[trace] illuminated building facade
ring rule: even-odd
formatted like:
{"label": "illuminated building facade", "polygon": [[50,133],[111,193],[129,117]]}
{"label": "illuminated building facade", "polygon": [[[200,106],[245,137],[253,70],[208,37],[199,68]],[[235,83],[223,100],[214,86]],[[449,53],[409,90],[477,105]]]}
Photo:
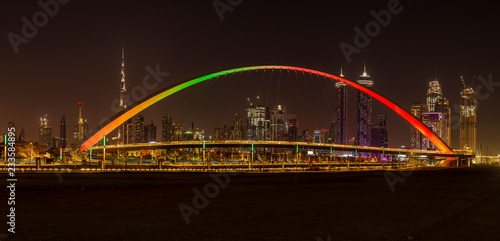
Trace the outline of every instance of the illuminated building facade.
{"label": "illuminated building facade", "polygon": [[443,94],[441,86],[437,79],[437,75],[434,81],[429,82],[427,94],[427,107],[429,112],[435,112],[438,104],[442,99],[443,101]]}
{"label": "illuminated building facade", "polygon": [[[336,119],[335,124],[336,122],[335,133],[335,144],[347,144],[347,89],[347,85],[343,82],[338,82],[335,84],[336,90],[336,101],[337,105],[336,110]],[[342,73],[342,68],[340,77],[344,77]]]}
{"label": "illuminated building facade", "polygon": [[328,137],[326,142],[331,144],[334,143],[335,143],[335,129],[336,125],[335,121],[332,120],[331,124],[330,122],[330,126],[328,132]]}
{"label": "illuminated building facade", "polygon": [[386,148],[389,146],[388,143],[387,121],[387,117],[384,115],[379,115],[378,118],[378,124],[371,129],[371,138],[372,138],[371,142],[371,146],[376,147],[382,147]]}
{"label": "illuminated building facade", "polygon": [[288,129],[287,138],[288,141],[297,141],[298,139],[297,135],[298,131],[298,123],[297,119],[293,118],[294,119],[289,119]]}
{"label": "illuminated building facade", "polygon": [[[411,126],[410,134],[411,138],[411,149],[423,149],[423,145],[422,145],[424,137],[422,133],[413,126]],[[412,104],[411,109],[411,114],[418,120],[422,121],[422,114],[426,112],[428,112],[427,105],[423,103],[419,102],[416,102]]]}
{"label": "illuminated building facade", "polygon": [[276,109],[271,112],[270,118],[271,140],[276,141],[280,141],[284,140],[285,134],[285,116],[284,111],[281,106],[280,104]]}
{"label": "illuminated building facade", "polygon": [[162,118],[162,142],[164,142],[171,141],[172,137],[173,128],[172,127],[172,117],[170,114],[166,113],[165,113]]}
{"label": "illuminated building facade", "polygon": [[231,130],[231,139],[234,140],[246,140],[245,127],[241,118],[237,113],[235,116],[234,125]]}
{"label": "illuminated building facade", "polygon": [[254,105],[251,103],[249,108],[246,109],[247,115],[247,140],[261,141],[270,139],[270,133],[269,108],[261,105]]}
{"label": "illuminated building facade", "polygon": [[451,146],[451,110],[449,102],[450,101],[445,98],[444,98],[438,102],[436,108],[436,112],[439,112],[443,114],[443,122],[442,133],[440,136],[443,141],[449,146]]}
{"label": "illuminated building facade", "polygon": [[[357,134],[357,144],[360,146],[369,146],[371,143],[371,137],[372,117],[371,119],[372,111],[372,104],[373,100],[371,96],[359,90],[358,91],[358,120],[357,125],[358,123]],[[364,73],[360,77],[360,79],[356,82],[360,85],[366,88],[371,88],[373,84],[370,77],[366,71],[366,64],[364,68]]]}
{"label": "illuminated building facade", "polygon": [[47,151],[48,150],[52,147],[52,127],[48,126],[48,119],[46,114],[43,118],[40,118],[39,137],[39,144],[45,146],[45,150]]}
{"label": "illuminated building facade", "polygon": [[60,145],[57,147],[65,148],[67,147],[67,143],[66,126],[65,115],[63,115],[60,124],[60,134],[59,141]]}
{"label": "illuminated building facade", "polygon": [[146,143],[147,141],[147,126],[145,125],[144,116],[140,114],[136,116],[135,125],[135,137],[134,139],[135,143]]}
{"label": "illuminated building facade", "polygon": [[[439,112],[425,112],[427,113],[422,113],[422,123],[426,126],[438,136],[442,136],[443,126],[443,114]],[[436,149],[435,145],[427,138],[423,138],[422,143],[422,148],[420,149]]]}
{"label": "illuminated building facade", "polygon": [[147,125],[147,142],[155,142],[156,140],[156,125],[153,121],[149,121],[151,122]]}
{"label": "illuminated building facade", "polygon": [[477,144],[477,97],[476,93],[472,87],[466,87],[460,94],[460,148],[473,152],[476,152]]}

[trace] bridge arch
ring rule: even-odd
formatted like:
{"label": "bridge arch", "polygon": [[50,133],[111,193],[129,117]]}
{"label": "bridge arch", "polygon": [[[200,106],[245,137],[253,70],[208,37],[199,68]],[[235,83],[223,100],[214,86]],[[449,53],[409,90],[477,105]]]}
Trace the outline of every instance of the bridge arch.
{"label": "bridge arch", "polygon": [[103,123],[84,139],[79,142],[80,151],[85,151],[89,149],[106,135],[116,129],[123,123],[151,105],[177,92],[194,85],[223,75],[246,71],[270,69],[281,69],[313,74],[334,80],[342,82],[371,96],[385,105],[394,111],[406,120],[425,136],[441,151],[448,153],[452,152],[449,146],[417,119],[398,105],[372,90],[371,90],[343,77],[338,76],[315,70],[304,68],[289,66],[268,65],[264,66],[252,66],[225,70],[191,79],[182,82],[165,88],[154,93],[146,97],[142,100],[130,106],[116,114]]}

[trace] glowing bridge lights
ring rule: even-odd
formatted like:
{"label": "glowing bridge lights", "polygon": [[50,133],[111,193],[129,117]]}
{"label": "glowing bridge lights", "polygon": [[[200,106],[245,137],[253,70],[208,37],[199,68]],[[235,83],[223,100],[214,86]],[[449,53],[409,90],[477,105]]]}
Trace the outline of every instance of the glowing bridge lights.
{"label": "glowing bridge lights", "polygon": [[371,96],[384,104],[401,116],[411,124],[425,136],[441,151],[448,153],[452,153],[451,149],[437,136],[417,119],[396,104],[372,90],[366,88],[342,77],[318,71],[305,68],[286,66],[270,65],[272,66],[255,66],[231,69],[218,72],[206,75],[196,78],[188,80],[174,86],[170,86],[154,93],[147,97],[142,101],[128,107],[115,115],[94,130],[88,138],[84,139],[80,142],[80,151],[86,151],[98,142],[101,138],[120,126],[124,122],[155,103],[181,90],[210,79],[225,75],[246,71],[272,69],[288,70],[318,75],[323,77],[342,82],[363,92]]}

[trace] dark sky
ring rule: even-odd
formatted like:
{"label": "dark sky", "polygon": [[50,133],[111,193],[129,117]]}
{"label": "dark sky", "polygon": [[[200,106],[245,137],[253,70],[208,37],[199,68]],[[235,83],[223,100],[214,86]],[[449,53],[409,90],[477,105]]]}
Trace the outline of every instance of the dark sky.
{"label": "dark sky", "polygon": [[[299,66],[337,74],[342,64],[347,78],[356,80],[362,72],[362,64],[366,62],[376,90],[408,110],[413,101],[424,101],[428,82],[434,78],[434,69],[438,67],[438,78],[443,87],[445,97],[458,104],[461,87],[460,73],[470,82],[473,75],[492,76],[494,82],[498,75],[500,33],[498,29],[499,19],[494,1],[478,1],[463,3],[455,1],[399,1],[404,10],[392,16],[390,23],[358,54],[352,54],[352,62],[348,63],[339,48],[341,42],[353,44],[354,27],[364,28],[367,23],[373,20],[370,11],[386,10],[388,1],[244,1],[231,12],[224,13],[224,21],[220,20],[211,1],[71,1],[59,9],[27,44],[19,44],[19,53],[15,53],[7,37],[10,32],[22,35],[22,16],[32,21],[33,15],[43,9],[34,1],[5,0],[0,5],[1,33],[4,37],[0,44],[0,72],[3,102],[0,108],[0,126],[6,127],[8,121],[15,121],[18,129],[25,128],[28,140],[38,140],[39,117],[47,114],[57,136],[60,117],[66,113],[69,133],[77,119],[77,102],[83,100],[85,116],[95,127],[103,119],[113,115],[111,103],[119,97],[120,65],[120,53],[122,45],[126,48],[127,90],[142,85],[142,78],[147,75],[146,67],[160,65],[160,70],[171,73],[155,90],[192,77],[234,67],[271,64]],[[152,120],[159,125],[163,112],[174,113],[174,119],[182,122],[190,117],[200,127],[206,126],[208,134],[212,134],[215,123],[229,122],[235,112],[243,113],[246,97],[267,96],[267,88],[251,84],[251,79],[232,84],[222,94],[212,95],[208,92],[218,90],[217,84],[197,87],[168,98],[144,112],[147,121]],[[498,104],[500,100],[500,86],[490,96],[480,101],[478,125],[478,141],[490,155],[500,152]],[[378,103],[373,114],[387,114],[389,122],[391,146],[409,145],[409,124]],[[321,128],[328,128],[327,120],[333,118],[323,107],[313,107]],[[217,112],[220,106],[225,106],[213,119],[214,113],[189,115],[196,110],[204,110],[212,96],[217,96],[212,112]],[[177,110],[181,104],[197,93],[203,96],[194,103],[189,103]],[[458,147],[458,129],[454,129],[452,147]],[[270,96],[269,104],[275,105],[274,86]],[[224,99],[227,94],[242,91],[246,92]],[[352,116],[355,117],[355,107],[351,101]],[[279,101],[286,106],[286,100]],[[356,92],[350,91],[351,98]]]}

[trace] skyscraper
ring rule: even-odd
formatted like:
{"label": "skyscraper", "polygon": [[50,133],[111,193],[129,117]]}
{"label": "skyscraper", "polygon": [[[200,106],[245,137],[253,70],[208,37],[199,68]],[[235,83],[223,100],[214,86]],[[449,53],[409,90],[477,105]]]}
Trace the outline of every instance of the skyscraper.
{"label": "skyscraper", "polygon": [[79,115],[77,123],[76,137],[77,137],[75,142],[78,142],[82,140],[83,138],[83,121],[82,114],[83,102],[79,102],[77,103],[79,114]]}
{"label": "skyscraper", "polygon": [[473,88],[464,84],[464,90],[460,94],[460,148],[472,152],[476,152],[477,144],[477,97],[476,93]]}
{"label": "skyscraper", "polygon": [[[443,114],[440,112],[428,112],[422,114],[422,123],[430,130],[434,132],[437,136],[441,137],[443,132]],[[428,138],[424,137],[423,139],[422,137],[422,148],[420,149],[433,149],[437,148],[435,146]]]}
{"label": "skyscraper", "polygon": [[[424,149],[422,144],[424,136],[423,136],[421,132],[412,125],[411,128],[410,132],[411,140],[411,149]],[[429,111],[428,110],[426,104],[420,102],[416,102],[412,104],[411,109],[411,113],[417,120],[422,121],[422,114]]]}
{"label": "skyscraper", "polygon": [[250,103],[250,107],[246,109],[247,115],[247,140],[253,140],[258,141],[267,140],[270,138],[269,133],[270,126],[269,115],[269,108],[258,104],[254,104]]}
{"label": "skyscraper", "polygon": [[444,98],[438,102],[436,106],[436,112],[439,112],[443,114],[442,131],[442,135],[440,136],[445,143],[449,146],[451,146],[451,108],[449,102],[450,101],[445,98]]}
{"label": "skyscraper", "polygon": [[18,140],[20,142],[24,142],[25,140],[25,130],[26,129],[22,128],[19,135]]}
{"label": "skyscraper", "polygon": [[89,120],[85,119],[84,121],[83,119],[82,131],[83,135],[82,133],[82,138],[84,138],[89,134],[91,129],[90,126],[91,124]]}
{"label": "skyscraper", "polygon": [[122,130],[123,130],[122,135],[123,144],[129,144],[134,143],[134,125],[131,118],[124,122]]}
{"label": "skyscraper", "polygon": [[66,148],[67,146],[67,141],[66,130],[66,126],[65,115],[63,115],[60,124],[60,134],[59,141],[60,145],[57,147]]}
{"label": "skyscraper", "polygon": [[288,141],[292,141],[293,142],[298,141],[297,132],[298,134],[298,123],[297,119],[293,118],[294,119],[289,119],[289,124],[287,138],[288,136]]}
{"label": "skyscraper", "polygon": [[281,106],[280,104],[276,109],[271,112],[271,116],[270,120],[271,124],[271,140],[275,141],[279,141],[284,140],[285,126],[285,118],[284,111]]}
{"label": "skyscraper", "polygon": [[172,125],[172,118],[169,113],[165,113],[162,118],[162,142],[172,141],[172,130],[173,132]]}
{"label": "skyscraper", "polygon": [[387,117],[384,115],[379,115],[378,118],[378,124],[371,129],[371,135],[372,139],[371,146],[378,147],[382,147],[386,148],[389,146],[388,143],[387,121]]}
{"label": "skyscraper", "polygon": [[[449,100],[444,97],[442,89],[440,84],[437,78],[437,70],[436,75],[434,81],[429,82],[427,94],[427,109],[428,113],[440,113],[439,122],[439,126],[437,120],[433,120],[431,125],[432,129],[436,135],[440,137],[446,144],[451,145],[451,109],[449,104]],[[434,148],[434,145],[429,141],[427,137],[422,136],[422,144],[423,149]],[[430,115],[425,118],[430,118]],[[435,117],[437,115],[431,115]],[[426,120],[430,123],[430,120]],[[424,119],[421,120],[424,121]]]}
{"label": "skyscraper", "polygon": [[246,138],[245,129],[242,121],[240,116],[237,113],[235,116],[234,125],[232,131],[232,140],[245,140]]}
{"label": "skyscraper", "polygon": [[[131,118],[118,127],[117,139],[119,144],[126,144],[133,143],[133,136],[132,138],[133,126]],[[120,94],[119,107],[126,109],[127,107],[126,99],[126,95],[125,74],[125,66],[124,51],[124,47],[122,47],[122,56],[121,71]]]}
{"label": "skyscraper", "polygon": [[434,81],[429,82],[427,94],[427,107],[429,112],[434,112],[436,111],[436,107],[438,104],[443,98],[443,94],[441,86],[437,79],[437,73]]}
{"label": "skyscraper", "polygon": [[156,141],[156,125],[152,120],[147,126],[147,142],[151,142]]}
{"label": "skyscraper", "polygon": [[[347,144],[347,106],[347,85],[342,82],[338,82],[335,84],[336,90],[336,101],[337,105],[336,109],[336,113],[335,142],[337,144]],[[344,77],[341,67],[341,72],[340,77]]]}
{"label": "skyscraper", "polygon": [[[359,90],[358,91],[358,119],[357,140],[358,140],[357,144],[360,146],[369,146],[371,142],[371,137],[372,117],[371,119],[372,111],[372,101],[373,101],[371,96]],[[366,63],[364,69],[364,73],[360,77],[360,79],[356,82],[360,85],[366,88],[371,88],[373,82],[369,76],[366,71]]]}
{"label": "skyscraper", "polygon": [[43,145],[45,146],[45,150],[49,150],[52,146],[51,147],[52,141],[52,127],[48,126],[48,119],[46,114],[43,118],[40,118],[39,137],[39,144]]}
{"label": "skyscraper", "polygon": [[335,121],[332,120],[330,124],[330,126],[328,132],[328,137],[326,141],[326,143],[335,143],[335,128],[336,124]]}
{"label": "skyscraper", "polygon": [[141,114],[140,114],[136,116],[135,129],[135,143],[146,143],[147,136],[147,132],[146,128],[144,121],[144,116]]}

